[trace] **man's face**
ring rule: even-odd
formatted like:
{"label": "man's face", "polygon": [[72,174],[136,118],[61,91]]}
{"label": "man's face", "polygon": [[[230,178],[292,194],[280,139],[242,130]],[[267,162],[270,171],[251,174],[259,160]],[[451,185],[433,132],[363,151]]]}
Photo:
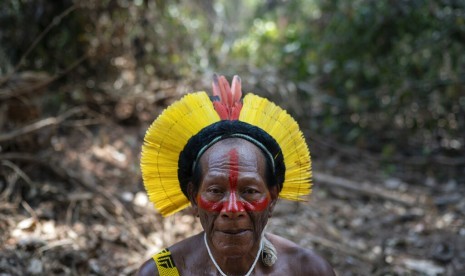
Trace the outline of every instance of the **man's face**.
{"label": "man's face", "polygon": [[265,169],[266,163],[262,152],[251,143],[241,139],[226,139],[212,146],[200,159],[200,165],[203,170],[198,192],[194,197],[193,205],[198,211],[201,223],[207,234],[207,239],[217,252],[226,256],[241,256],[259,245],[260,238],[277,198],[277,190],[273,188],[270,193],[265,181]]}

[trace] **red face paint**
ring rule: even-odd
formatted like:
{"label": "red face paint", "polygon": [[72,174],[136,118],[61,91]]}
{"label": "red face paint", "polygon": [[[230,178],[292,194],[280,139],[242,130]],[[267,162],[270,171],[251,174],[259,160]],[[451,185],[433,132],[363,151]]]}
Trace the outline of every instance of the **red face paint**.
{"label": "red face paint", "polygon": [[199,207],[207,211],[212,212],[218,212],[218,213],[222,210],[224,202],[222,201],[217,202],[213,201],[209,201],[199,194],[197,197],[197,201],[199,205]]}
{"label": "red face paint", "polygon": [[229,160],[229,174],[228,178],[229,182],[229,191],[224,198],[219,201],[211,201],[207,199],[200,194],[198,195],[197,199],[200,208],[204,209],[211,212],[224,212],[233,213],[249,211],[262,211],[266,209],[268,205],[270,198],[268,193],[264,198],[250,202],[240,198],[237,190],[239,170],[238,154],[236,149],[233,149],[228,152]]}
{"label": "red face paint", "polygon": [[229,198],[227,202],[223,206],[222,212],[229,212],[234,213],[239,212],[243,212],[245,211],[243,203],[237,199],[237,192],[238,168],[238,155],[236,149],[231,149],[228,153],[230,161],[229,164],[229,183],[230,187]]}

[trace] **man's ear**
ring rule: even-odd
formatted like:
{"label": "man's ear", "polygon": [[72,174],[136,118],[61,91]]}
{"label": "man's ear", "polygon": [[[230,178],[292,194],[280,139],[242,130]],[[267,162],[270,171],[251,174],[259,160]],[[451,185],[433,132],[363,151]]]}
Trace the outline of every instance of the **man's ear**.
{"label": "man's ear", "polygon": [[279,193],[278,191],[278,187],[276,186],[274,186],[270,188],[270,194],[271,200],[269,210],[270,217],[278,200]]}
{"label": "man's ear", "polygon": [[198,211],[198,208],[196,199],[197,193],[194,184],[191,182],[190,181],[187,185],[187,192],[188,198],[193,208],[196,215],[197,215]]}

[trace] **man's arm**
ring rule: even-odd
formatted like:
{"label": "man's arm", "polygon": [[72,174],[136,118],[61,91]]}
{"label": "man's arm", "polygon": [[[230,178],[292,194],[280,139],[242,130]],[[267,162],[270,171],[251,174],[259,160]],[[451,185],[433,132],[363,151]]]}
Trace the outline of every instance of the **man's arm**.
{"label": "man's arm", "polygon": [[152,258],[148,260],[139,268],[137,275],[140,276],[158,276],[159,274],[155,261]]}
{"label": "man's arm", "polygon": [[334,276],[336,275],[333,269],[327,261],[312,251],[307,249],[303,249],[301,257],[301,262],[302,275],[307,275],[330,276]]}

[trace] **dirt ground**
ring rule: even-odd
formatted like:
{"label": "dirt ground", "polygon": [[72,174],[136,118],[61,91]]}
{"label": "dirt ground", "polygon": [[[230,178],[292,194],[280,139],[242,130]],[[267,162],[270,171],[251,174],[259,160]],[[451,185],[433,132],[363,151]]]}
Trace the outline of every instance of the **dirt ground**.
{"label": "dirt ground", "polygon": [[[37,15],[47,12],[46,8],[31,12],[37,19],[24,17],[24,24],[41,26],[45,18],[51,21],[40,35],[20,27],[11,37],[37,37],[22,52],[17,65],[5,65],[10,76],[0,76],[0,276],[13,275],[134,275],[141,264],[161,249],[202,230],[198,221],[189,209],[163,219],[147,199],[141,179],[139,163],[141,145],[145,132],[154,115],[175,98],[195,87],[205,89],[209,84],[194,85],[202,76],[183,76],[199,73],[202,67],[176,62],[185,55],[177,55],[186,49],[183,31],[172,37],[169,30],[178,30],[178,20],[170,20],[172,27],[165,29],[163,21],[169,20],[161,12],[132,7],[120,15],[116,2],[132,3],[129,1],[111,1],[113,8],[99,8],[96,1],[75,1],[75,5],[55,17]],[[456,164],[436,166],[427,160],[416,165],[405,163],[400,159],[394,170],[378,158],[327,144],[324,138],[308,137],[313,158],[314,187],[307,203],[280,201],[266,230],[283,236],[307,248],[311,248],[328,260],[339,275],[465,275],[465,170]],[[274,74],[281,74],[281,69],[270,68],[255,77],[250,85],[279,96],[289,106],[294,105],[296,113],[305,113],[306,107],[296,98],[292,101],[286,88]],[[90,12],[90,32],[80,18],[85,36],[68,34],[67,16],[77,12],[77,2],[84,2],[82,12]],[[52,45],[67,41],[69,37],[76,37],[76,57],[63,50],[61,61]],[[210,50],[218,39],[211,39],[215,43],[204,46],[195,56],[203,63]],[[56,73],[34,72],[34,68],[49,68],[41,63],[51,58],[50,66]],[[59,25],[67,36],[50,39],[46,34],[56,30]],[[449,65],[450,56],[446,55],[446,71],[451,71],[450,82],[455,85],[456,77]],[[45,7],[60,6],[50,1],[35,1]],[[48,46],[42,49],[39,43],[45,37]],[[255,65],[246,70],[257,73]],[[424,85],[420,78],[418,84],[435,87],[428,82]],[[196,45],[203,40],[195,39],[191,44]],[[179,70],[193,72],[173,74]],[[311,80],[309,91],[315,89]],[[463,168],[465,159],[459,155]],[[444,86],[442,76],[438,86]],[[41,51],[51,52],[42,57]],[[232,67],[242,68],[231,61]],[[81,49],[81,43],[90,43]]]}
{"label": "dirt ground", "polygon": [[[0,155],[1,168],[0,191],[0,275],[133,275],[144,260],[162,248],[200,231],[201,227],[197,219],[187,210],[162,220],[146,197],[141,180],[138,161],[141,144],[147,124],[135,126],[106,122],[97,126],[87,127],[75,126],[53,132],[49,147],[37,150],[32,155],[7,153]],[[465,197],[465,184],[453,179],[441,182],[425,175],[418,183],[408,183],[405,179],[388,177],[375,165],[366,160],[325,153],[318,144],[313,144],[311,150],[318,153],[314,159],[314,190],[308,203],[298,203],[281,201],[266,230],[281,235],[321,254],[332,264],[338,275],[465,275]]]}

